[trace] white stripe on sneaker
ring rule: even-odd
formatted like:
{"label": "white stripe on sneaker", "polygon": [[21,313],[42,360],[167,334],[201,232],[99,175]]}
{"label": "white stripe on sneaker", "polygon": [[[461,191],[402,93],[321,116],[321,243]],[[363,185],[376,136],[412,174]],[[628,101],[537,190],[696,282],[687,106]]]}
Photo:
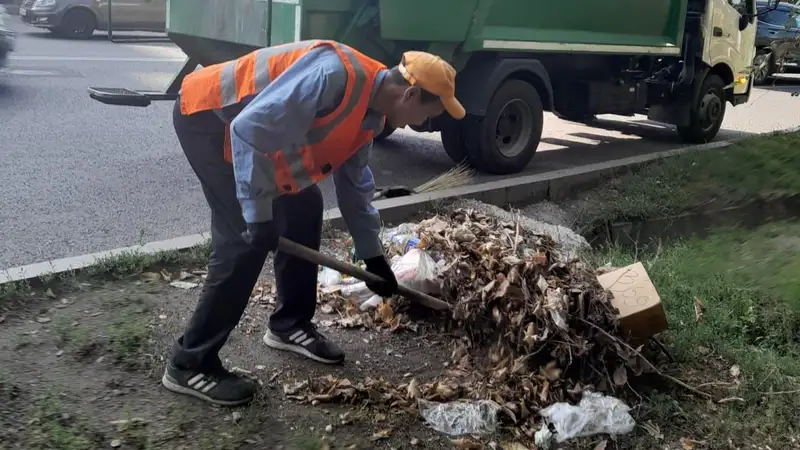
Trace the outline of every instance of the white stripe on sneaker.
{"label": "white stripe on sneaker", "polygon": [[200,392],[207,393],[217,385],[217,383],[218,382],[212,381],[206,386]]}
{"label": "white stripe on sneaker", "polygon": [[289,341],[293,342],[297,342],[298,338],[306,339],[305,338],[305,333],[303,330],[299,330],[289,336]]}
{"label": "white stripe on sneaker", "polygon": [[192,386],[198,382],[201,381],[206,378],[206,374],[199,373],[195,375],[195,376],[188,380],[187,385]]}
{"label": "white stripe on sneaker", "polygon": [[304,347],[305,347],[314,342],[315,341],[314,337],[310,337],[304,341],[299,344]]}

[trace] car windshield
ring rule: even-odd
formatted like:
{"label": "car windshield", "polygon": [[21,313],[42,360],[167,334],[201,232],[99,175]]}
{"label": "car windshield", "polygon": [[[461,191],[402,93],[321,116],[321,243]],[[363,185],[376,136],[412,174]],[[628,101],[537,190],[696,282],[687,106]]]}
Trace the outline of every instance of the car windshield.
{"label": "car windshield", "polygon": [[790,28],[800,28],[800,10],[780,8],[769,12],[760,17],[760,19],[767,23]]}

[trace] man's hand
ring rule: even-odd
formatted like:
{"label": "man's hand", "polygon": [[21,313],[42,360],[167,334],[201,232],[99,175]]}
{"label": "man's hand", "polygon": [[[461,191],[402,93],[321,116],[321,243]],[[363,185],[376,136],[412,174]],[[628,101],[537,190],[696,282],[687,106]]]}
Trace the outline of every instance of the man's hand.
{"label": "man's hand", "polygon": [[364,260],[367,271],[384,279],[386,281],[379,283],[366,283],[367,287],[374,293],[383,297],[391,297],[397,293],[398,283],[394,274],[385,256],[381,255],[382,256],[366,259]]}
{"label": "man's hand", "polygon": [[278,246],[279,239],[280,237],[276,231],[272,221],[257,223],[247,223],[247,229],[242,235],[245,241],[262,251],[271,252],[275,252]]}

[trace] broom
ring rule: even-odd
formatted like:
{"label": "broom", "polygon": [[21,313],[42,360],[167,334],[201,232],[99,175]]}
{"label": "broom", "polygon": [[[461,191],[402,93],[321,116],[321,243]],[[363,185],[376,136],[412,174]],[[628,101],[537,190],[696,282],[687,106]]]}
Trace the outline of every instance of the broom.
{"label": "broom", "polygon": [[460,163],[442,174],[426,182],[414,189],[410,189],[404,186],[394,186],[375,189],[376,190],[372,200],[392,198],[430,192],[462,186],[468,184],[475,177],[475,172],[464,163]]}

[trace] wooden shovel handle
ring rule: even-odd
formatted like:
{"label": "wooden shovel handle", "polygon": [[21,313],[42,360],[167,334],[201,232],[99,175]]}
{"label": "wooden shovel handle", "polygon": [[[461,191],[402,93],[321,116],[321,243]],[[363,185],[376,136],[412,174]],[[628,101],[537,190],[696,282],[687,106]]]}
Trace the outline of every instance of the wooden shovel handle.
{"label": "wooden shovel handle", "polygon": [[[385,281],[380,277],[356,266],[336,259],[282,237],[279,240],[278,250],[289,254],[301,259],[329,268],[358,279],[365,282],[376,283]],[[398,292],[405,297],[423,306],[436,310],[449,310],[451,305],[441,300],[421,292],[399,285]]]}

